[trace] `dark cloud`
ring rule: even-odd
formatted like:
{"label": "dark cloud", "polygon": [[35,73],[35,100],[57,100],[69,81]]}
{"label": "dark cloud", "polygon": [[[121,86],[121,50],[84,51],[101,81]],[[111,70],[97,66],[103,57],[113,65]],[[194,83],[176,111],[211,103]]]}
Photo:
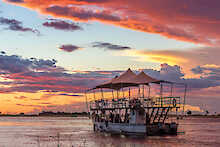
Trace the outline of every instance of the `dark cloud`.
{"label": "dark cloud", "polygon": [[20,103],[16,104],[17,106],[30,107],[43,107],[40,105],[34,105],[22,104],[18,104]]}
{"label": "dark cloud", "polygon": [[76,0],[77,2],[81,2],[94,3],[104,3],[109,1],[111,0]]}
{"label": "dark cloud", "polygon": [[8,56],[8,55],[3,54],[1,55],[0,56],[0,72],[11,73],[18,73],[27,72],[33,70],[37,70],[41,71],[48,70],[58,70],[55,65],[56,61],[55,60],[51,60],[35,59],[34,58],[28,59],[23,59],[22,57],[15,55]]}
{"label": "dark cloud", "polygon": [[52,103],[47,102],[43,102],[39,104],[47,105],[51,105]]}
{"label": "dark cloud", "polygon": [[65,96],[78,97],[84,96],[82,95],[72,94],[62,93],[58,95]]}
{"label": "dark cloud", "polygon": [[[92,87],[105,81],[113,77],[116,73],[112,72],[102,71],[103,72],[97,71],[98,72],[93,71],[89,71],[84,73],[77,72],[71,73],[67,73],[66,70],[61,67],[56,66],[56,60],[46,60],[33,58],[29,59],[26,59],[16,55],[0,55],[0,68],[1,78],[6,79],[6,81],[0,81],[0,85],[7,85],[7,87],[0,87],[0,93],[19,92],[29,92],[34,93],[39,91],[50,92],[50,93],[59,92],[69,93],[84,92],[88,88]],[[71,94],[69,96],[77,96]]]}
{"label": "dark cloud", "polygon": [[204,66],[198,66],[192,69],[191,71],[195,74],[209,75],[213,75],[220,74],[220,67],[216,65],[212,66],[214,65],[208,65]]}
{"label": "dark cloud", "polygon": [[22,0],[7,0],[8,2],[17,3],[24,3],[24,1]]}
{"label": "dark cloud", "polygon": [[33,0],[25,0],[23,4],[16,3],[16,5],[20,5],[24,7],[30,8],[34,10],[39,10],[38,12],[48,15],[51,15],[58,18],[66,18],[71,19],[75,21],[97,21],[135,30],[141,31],[149,33],[159,34],[168,38],[184,41],[203,44],[210,45],[220,45],[219,34],[219,27],[220,19],[219,0],[206,1],[202,0],[191,1],[177,0],[140,0],[136,1],[128,0],[123,1],[107,0],[63,0],[41,1],[37,2]]}
{"label": "dark cloud", "polygon": [[94,42],[92,46],[92,47],[103,48],[109,50],[127,50],[132,49],[130,47],[126,46],[117,45],[109,43],[103,42]]}
{"label": "dark cloud", "polygon": [[28,97],[24,96],[16,96],[13,98],[18,99],[22,100],[20,99],[26,99]]}
{"label": "dark cloud", "polygon": [[99,19],[105,21],[120,21],[120,17],[109,14],[110,13],[106,11],[96,12],[91,11],[83,9],[76,7],[66,7],[56,6],[53,6],[46,8],[45,12],[52,13],[54,15],[60,16],[59,15],[63,16],[63,15],[78,19],[82,20],[87,21],[91,19]]}
{"label": "dark cloud", "polygon": [[27,28],[29,27],[24,27],[22,26],[22,22],[18,21],[19,20],[4,18],[5,17],[0,17],[0,25],[4,25],[8,26],[6,29],[14,31],[29,32],[35,33],[39,35],[40,33],[37,29]]}
{"label": "dark cloud", "polygon": [[219,81],[220,83],[220,67],[218,66],[206,65],[208,66],[198,66],[192,69],[192,72],[195,74],[200,75],[200,77],[204,79],[208,79],[210,81]]}
{"label": "dark cloud", "polygon": [[[220,86],[220,72],[214,72],[216,77],[219,77],[219,79],[213,77],[213,73],[207,76],[202,77],[198,78],[184,78],[184,74],[181,69],[180,66],[174,65],[176,66],[171,66],[165,63],[166,64],[161,64],[161,68],[160,71],[149,69],[144,69],[144,72],[153,77],[158,79],[163,80],[169,81],[177,83],[182,83],[187,84],[188,88],[191,90],[197,90],[205,88]],[[195,70],[194,68],[193,70]],[[198,73],[197,71],[196,73]]]}
{"label": "dark cloud", "polygon": [[63,45],[59,47],[59,49],[64,51],[67,52],[71,52],[81,49],[80,47],[74,45],[68,44],[67,45]]}
{"label": "dark cloud", "polygon": [[59,20],[50,20],[53,22],[47,22],[43,23],[43,26],[47,27],[51,27],[59,30],[70,31],[82,30],[82,26],[81,28],[78,24],[74,23],[70,23],[65,21]]}
{"label": "dark cloud", "polygon": [[195,74],[202,74],[204,70],[204,68],[202,68],[199,66],[196,67],[191,69],[191,71]]}
{"label": "dark cloud", "polygon": [[[1,81],[0,85],[5,85],[0,87],[0,93],[19,92],[29,92],[34,93],[40,91],[47,92],[48,96],[53,95],[59,95],[76,97],[82,95],[75,94],[73,93],[78,93],[85,92],[86,89],[91,88],[97,85],[107,81],[121,74],[124,71],[82,71],[74,71],[71,73],[67,71],[61,67],[56,66],[56,60],[46,60],[33,58],[31,59],[25,59],[19,56],[14,55],[10,56],[6,55],[0,55],[0,70],[1,74],[0,76],[2,79],[6,79],[6,81]],[[171,66],[167,64],[161,64],[161,70],[144,69],[143,71],[149,75],[157,79],[180,83],[186,83],[191,90],[197,90],[212,87],[220,86],[220,67],[208,66],[202,67],[202,66],[192,69],[196,73],[201,74],[201,78],[184,78],[184,74],[180,66]],[[199,73],[198,71],[196,68],[199,68]],[[137,73],[139,71],[133,71]]]}

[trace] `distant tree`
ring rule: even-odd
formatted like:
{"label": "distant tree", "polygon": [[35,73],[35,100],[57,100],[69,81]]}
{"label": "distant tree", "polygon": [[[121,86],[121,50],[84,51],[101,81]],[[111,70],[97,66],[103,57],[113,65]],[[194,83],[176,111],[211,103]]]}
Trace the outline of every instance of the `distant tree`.
{"label": "distant tree", "polygon": [[187,115],[191,115],[193,113],[190,111],[191,110],[187,111]]}

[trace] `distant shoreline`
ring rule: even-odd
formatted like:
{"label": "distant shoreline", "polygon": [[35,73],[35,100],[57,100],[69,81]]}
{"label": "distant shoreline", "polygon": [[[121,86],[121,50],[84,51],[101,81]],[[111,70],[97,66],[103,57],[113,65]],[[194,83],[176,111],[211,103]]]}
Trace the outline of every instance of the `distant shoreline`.
{"label": "distant shoreline", "polygon": [[64,112],[53,112],[49,111],[49,112],[44,111],[38,114],[26,114],[22,113],[18,114],[0,114],[0,117],[87,117],[90,115],[86,112],[76,112],[72,113]]}
{"label": "distant shoreline", "polygon": [[47,115],[43,116],[35,115],[0,115],[0,119],[2,117],[89,117],[84,115],[74,116],[76,115],[71,116],[63,115],[64,116],[60,115]]}
{"label": "distant shoreline", "polygon": [[190,117],[195,118],[220,118],[220,115],[188,115],[184,117],[188,118],[192,118]]}
{"label": "distant shoreline", "polygon": [[[84,112],[82,113],[74,113],[68,114],[70,113],[64,114],[55,114],[57,113],[51,114],[41,114],[43,113],[30,115],[28,114],[14,114],[16,115],[8,114],[1,114],[0,117],[89,117],[89,114],[88,114]],[[193,115],[179,116],[180,118],[184,117],[182,118],[220,118],[220,117],[219,113],[218,115]],[[169,116],[172,117],[177,117],[173,115],[174,116]]]}

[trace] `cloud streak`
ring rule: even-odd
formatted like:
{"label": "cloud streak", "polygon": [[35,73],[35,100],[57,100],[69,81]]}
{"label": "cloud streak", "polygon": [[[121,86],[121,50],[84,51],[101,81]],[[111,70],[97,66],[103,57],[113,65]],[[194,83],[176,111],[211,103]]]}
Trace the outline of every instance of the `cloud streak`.
{"label": "cloud streak", "polygon": [[[81,102],[82,93],[84,93],[86,89],[91,88],[95,86],[111,79],[116,76],[120,75],[123,71],[122,70],[116,71],[68,71],[61,67],[57,66],[55,60],[46,60],[33,58],[29,59],[21,57],[22,56],[2,54],[0,57],[0,73],[1,71],[0,79],[1,77],[0,86],[0,93],[6,94],[21,93],[21,94],[12,97],[18,101],[16,103],[18,107],[30,107],[29,110],[32,110],[34,107],[39,109],[33,112],[39,112],[42,110],[51,110],[56,111],[61,110],[70,112],[74,110],[85,110],[84,108],[76,103],[76,105],[72,103],[62,105],[54,103],[51,98],[54,97],[65,97],[65,99],[69,99],[73,98]],[[147,69],[141,69],[146,73],[151,76],[158,79],[170,81],[180,83],[185,83],[188,85],[188,89],[190,96],[195,98],[201,95],[202,91],[204,98],[209,93],[215,98],[216,95],[219,95],[220,79],[220,67],[216,65],[209,65],[197,66],[191,69],[194,73],[199,75],[199,78],[186,78],[182,68],[176,64],[172,66],[164,63],[159,70]],[[34,94],[35,98],[39,93],[43,95],[37,99],[32,97]],[[31,104],[27,102],[32,99],[35,103]],[[20,101],[25,101],[25,104],[24,104]],[[178,93],[181,91],[177,90],[176,92]],[[133,71],[137,73],[139,71]],[[69,101],[65,103],[71,103]]]}
{"label": "cloud streak", "polygon": [[82,29],[78,24],[72,23],[67,22],[62,20],[50,20],[52,21],[43,23],[43,26],[53,28],[58,30],[71,31],[82,30]]}
{"label": "cloud streak", "polygon": [[95,43],[91,43],[93,44],[92,47],[99,48],[103,48],[107,50],[116,50],[114,51],[119,50],[130,50],[131,48],[132,47],[117,45],[113,44],[104,42],[93,42]]}
{"label": "cloud streak", "polygon": [[63,68],[56,65],[56,60],[53,59],[51,60],[38,59],[34,58],[26,59],[16,55],[10,55],[2,54],[0,57],[0,73],[1,73],[0,77],[6,80],[0,81],[0,86],[1,84],[0,91],[2,93],[21,92],[25,92],[34,93],[40,91],[62,92],[67,93],[84,92],[86,88],[90,88],[105,81],[119,73],[119,72],[96,71],[80,72],[73,72],[67,71]]}
{"label": "cloud streak", "polygon": [[82,48],[79,47],[74,45],[68,44],[67,45],[63,45],[58,48],[61,50],[67,52],[71,52],[82,49]]}
{"label": "cloud streak", "polygon": [[24,27],[22,26],[22,22],[19,21],[14,19],[10,19],[2,17],[0,17],[0,25],[2,25],[9,26],[5,29],[14,31],[27,32],[31,32],[39,35],[40,33],[37,29],[33,29],[28,27]]}
{"label": "cloud streak", "polygon": [[[53,93],[61,92],[67,96],[78,96],[71,93],[77,93],[84,92],[86,88],[91,88],[108,80],[123,72],[124,71],[82,71],[84,72],[76,71],[70,72],[61,67],[57,66],[55,60],[31,59],[25,59],[19,56],[13,55],[9,56],[5,54],[0,55],[0,66],[1,78],[6,80],[1,81],[0,85],[5,85],[0,88],[1,93],[21,92],[25,92],[34,93],[40,91],[50,91]],[[213,65],[208,65],[200,67],[201,66],[192,68],[193,74],[199,74],[200,78],[186,78],[182,68],[177,65],[172,66],[167,64],[161,64],[161,67],[159,71],[150,69],[144,69],[145,72],[151,76],[158,79],[171,81],[180,83],[184,83],[188,84],[191,89],[201,89],[220,86],[220,68]]]}

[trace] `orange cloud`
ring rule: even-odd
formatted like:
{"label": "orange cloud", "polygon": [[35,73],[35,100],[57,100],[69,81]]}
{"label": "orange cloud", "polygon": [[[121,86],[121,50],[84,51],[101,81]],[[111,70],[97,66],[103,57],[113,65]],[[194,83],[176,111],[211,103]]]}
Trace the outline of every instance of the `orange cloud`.
{"label": "orange cloud", "polygon": [[136,50],[130,50],[124,51],[122,55],[121,53],[120,55],[125,56],[132,57],[134,60],[142,62],[150,62],[163,63],[167,63],[171,65],[178,65],[182,67],[184,72],[185,74],[186,72],[186,77],[190,78],[195,77],[199,78],[201,76],[199,75],[194,75],[191,70],[191,69],[197,67],[195,66],[199,66],[209,68],[217,68],[219,67],[220,57],[219,59],[220,54],[219,49],[218,47],[202,47],[200,48],[192,48],[184,50],[177,50],[179,49],[173,50],[158,50],[154,49]]}
{"label": "orange cloud", "polygon": [[[54,0],[47,1],[43,0],[25,0],[23,1],[10,1],[10,3],[39,11],[42,14],[49,15],[62,18],[71,19],[75,21],[97,21],[115,25],[134,30],[141,31],[149,33],[159,34],[168,38],[184,41],[203,44],[210,45],[214,45],[219,44],[220,38],[219,34],[220,34],[218,27],[220,23],[219,18],[220,11],[218,7],[220,3],[218,0],[214,0],[205,2],[203,0],[191,1],[167,0],[168,1],[160,0],[156,0],[152,1],[148,0],[125,0],[121,1],[111,0]],[[8,0],[3,0],[6,2]],[[212,11],[208,10],[212,9]]]}

